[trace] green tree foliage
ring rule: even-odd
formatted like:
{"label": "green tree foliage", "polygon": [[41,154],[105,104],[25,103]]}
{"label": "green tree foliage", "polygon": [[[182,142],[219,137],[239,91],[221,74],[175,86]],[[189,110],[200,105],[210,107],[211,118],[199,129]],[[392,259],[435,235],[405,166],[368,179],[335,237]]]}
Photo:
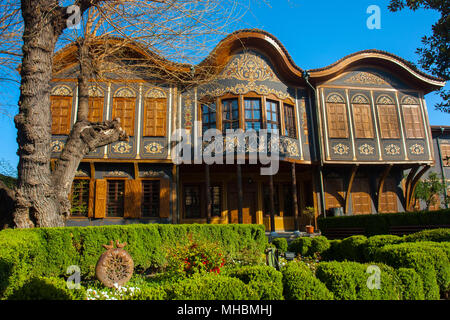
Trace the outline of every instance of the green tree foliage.
{"label": "green tree foliage", "polygon": [[[419,63],[421,67],[435,75],[446,80],[450,80],[450,73],[449,69],[450,61],[450,51],[449,46],[450,38],[449,34],[450,24],[449,11],[450,13],[450,0],[391,0],[388,7],[390,11],[396,12],[406,7],[414,11],[418,9],[430,9],[438,11],[442,15],[439,19],[432,27],[432,36],[422,36],[422,41],[423,47],[417,49],[416,53],[420,55]],[[435,108],[444,112],[450,113],[450,91],[442,88],[439,93],[444,102],[438,103]]]}
{"label": "green tree foliage", "polygon": [[445,184],[443,183],[441,178],[438,177],[437,173],[432,172],[427,179],[419,181],[416,187],[415,192],[415,198],[424,201],[428,210],[432,204],[433,206],[438,201],[436,198],[440,199],[440,195],[444,193],[446,190]]}

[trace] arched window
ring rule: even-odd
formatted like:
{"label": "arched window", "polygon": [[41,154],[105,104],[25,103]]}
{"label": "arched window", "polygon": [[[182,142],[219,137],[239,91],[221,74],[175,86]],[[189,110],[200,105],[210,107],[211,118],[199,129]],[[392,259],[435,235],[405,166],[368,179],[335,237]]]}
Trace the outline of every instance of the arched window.
{"label": "arched window", "polygon": [[340,94],[336,93],[331,93],[333,94],[328,95],[326,102],[327,122],[328,128],[329,138],[348,138],[348,128],[346,107],[344,98]]}
{"label": "arched window", "polygon": [[119,89],[115,92],[113,102],[112,119],[120,118],[122,128],[124,129],[129,136],[134,136],[134,120],[135,114],[136,96],[135,92],[130,88],[124,87]]}
{"label": "arched window", "polygon": [[420,113],[419,102],[416,98],[409,96],[404,96],[401,102],[406,133],[406,138],[424,138],[424,130],[422,118]]}
{"label": "arched window", "polygon": [[166,135],[167,117],[167,100],[166,95],[164,91],[158,88],[152,88],[147,91],[145,95],[144,106],[144,118],[143,135],[147,137],[164,136]]}
{"label": "arched window", "polygon": [[67,135],[70,133],[71,123],[72,101],[72,90],[70,87],[63,85],[53,88],[50,98],[51,103],[52,121],[52,134],[57,135]]}
{"label": "arched window", "polygon": [[88,120],[91,122],[99,122],[103,121],[103,116],[104,96],[104,92],[100,87],[96,86],[91,86],[89,89],[89,105]]}
{"label": "arched window", "polygon": [[377,106],[379,122],[381,134],[381,138],[386,139],[396,139],[400,138],[400,134],[399,127],[398,118],[395,104],[392,98],[386,95],[382,95],[378,97],[376,102]]}
{"label": "arched window", "polygon": [[355,138],[373,138],[374,136],[373,129],[373,125],[371,111],[371,107],[368,98],[364,95],[360,94],[356,94],[352,99],[353,118],[355,131]]}

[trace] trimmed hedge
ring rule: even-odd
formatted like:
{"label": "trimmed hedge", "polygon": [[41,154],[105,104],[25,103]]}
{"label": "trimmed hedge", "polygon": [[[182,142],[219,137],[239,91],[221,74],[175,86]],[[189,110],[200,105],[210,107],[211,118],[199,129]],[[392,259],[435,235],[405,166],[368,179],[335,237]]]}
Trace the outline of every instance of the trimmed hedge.
{"label": "trimmed hedge", "polygon": [[102,245],[107,243],[111,240],[118,240],[128,244],[125,248],[133,258],[135,267],[144,270],[150,267],[165,265],[165,249],[176,243],[185,241],[190,234],[199,239],[206,239],[213,242],[217,242],[228,256],[234,257],[247,248],[255,248],[262,253],[267,245],[264,226],[260,225],[167,225],[149,224],[147,225],[136,225],[89,227],[66,227],[62,228],[10,229],[0,231],[0,297],[6,297],[22,286],[27,279],[40,276],[54,277],[64,275],[68,266],[77,264],[81,270],[83,279],[93,277],[95,273],[95,266],[100,255],[105,251]]}
{"label": "trimmed hedge", "polygon": [[440,242],[450,242],[450,228],[440,228],[438,229],[424,230],[416,233],[404,236],[404,241],[407,242],[427,241]]}
{"label": "trimmed hedge", "polygon": [[389,228],[393,226],[407,226],[420,225],[424,226],[429,225],[450,225],[450,209],[446,209],[437,211],[406,212],[402,213],[382,214],[358,215],[321,218],[318,219],[318,225],[323,234],[326,235],[327,229],[336,228],[349,228],[360,227],[365,230],[365,235],[369,236],[381,234],[389,234]]}
{"label": "trimmed hedge", "polygon": [[250,286],[258,295],[258,300],[283,300],[283,289],[282,274],[272,267],[266,266],[245,266],[240,268],[234,269],[227,272],[228,276],[237,278]]}
{"label": "trimmed hedge", "polygon": [[381,270],[380,279],[380,289],[375,288],[371,289],[367,285],[369,278],[372,274],[366,272],[369,264],[366,265],[355,262],[338,262],[323,262],[318,264],[316,272],[316,276],[334,295],[335,299],[340,300],[401,300],[402,295],[401,293],[402,289],[400,281],[396,277],[394,269],[384,265],[378,264],[378,266]]}
{"label": "trimmed hedge", "polygon": [[418,242],[416,243],[404,243],[393,245],[387,245],[377,250],[374,256],[375,260],[382,262],[397,268],[405,267],[406,268],[413,268],[420,276],[423,282],[425,298],[433,300],[439,299],[439,288],[443,292],[448,290],[450,282],[450,266],[449,262],[448,251],[444,250],[442,246],[432,242]]}
{"label": "trimmed hedge", "polygon": [[376,251],[377,250],[382,247],[386,245],[393,244],[397,244],[403,242],[403,238],[395,235],[377,235],[368,238],[365,244],[363,244],[361,248],[362,248],[363,254],[366,261],[370,261],[374,259],[374,255]]}
{"label": "trimmed hedge", "polygon": [[282,268],[283,278],[283,288],[284,286],[283,294],[286,300],[333,300],[333,294],[328,290],[324,284],[317,279],[309,268],[304,263],[292,261]]}
{"label": "trimmed hedge", "polygon": [[397,270],[397,274],[401,282],[402,286],[402,300],[424,300],[425,298],[422,278],[417,274],[415,270],[411,268],[400,268]]}
{"label": "trimmed hedge", "polygon": [[287,251],[288,247],[288,243],[286,238],[276,238],[272,240],[272,244],[281,252],[283,253]]}
{"label": "trimmed hedge", "polygon": [[206,274],[208,275],[195,276],[164,287],[166,294],[166,299],[171,300],[253,300],[258,299],[258,294],[253,290],[251,286],[247,285],[242,281],[236,278],[229,277],[215,274]]}
{"label": "trimmed hedge", "polygon": [[330,248],[330,241],[326,237],[322,236],[318,236],[316,237],[300,237],[293,240],[289,245],[288,250],[302,256],[314,256],[315,252],[321,255]]}
{"label": "trimmed hedge", "polygon": [[52,277],[37,277],[27,280],[24,285],[7,298],[11,300],[86,300],[86,292],[84,288],[76,289],[71,290],[67,288],[66,282],[64,279]]}

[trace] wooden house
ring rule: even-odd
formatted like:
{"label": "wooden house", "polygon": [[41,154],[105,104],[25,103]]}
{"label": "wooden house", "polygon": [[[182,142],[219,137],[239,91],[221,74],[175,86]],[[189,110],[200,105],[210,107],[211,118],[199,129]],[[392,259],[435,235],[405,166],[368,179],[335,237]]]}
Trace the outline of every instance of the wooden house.
{"label": "wooden house", "polygon": [[[207,63],[218,70],[212,80],[189,86],[139,77],[117,78],[93,82],[90,92],[89,120],[101,121],[119,118],[130,139],[126,142],[122,141],[98,149],[84,157],[77,172],[72,191],[73,213],[66,225],[88,225],[142,223],[251,223],[264,224],[267,230],[301,230],[309,221],[303,213],[306,207],[314,207],[318,215],[329,215],[340,210],[345,214],[369,214],[404,211],[411,208],[412,193],[418,180],[436,161],[424,95],[445,85],[443,80],[421,72],[410,63],[392,54],[376,50],[361,51],[345,57],[330,66],[306,71],[296,64],[280,41],[265,31],[251,29],[234,32],[221,41],[208,58],[198,65],[190,67],[194,71]],[[278,173],[273,176],[260,175],[261,164],[174,164],[171,152],[173,130],[187,129],[193,138],[202,136],[206,129],[249,129],[274,128],[280,131],[280,160]],[[52,148],[55,160],[63,148],[76,114],[77,104],[77,85],[76,68],[70,57],[75,49],[70,46],[55,54],[55,62],[59,65],[52,82]],[[130,46],[130,52],[140,50]]]}

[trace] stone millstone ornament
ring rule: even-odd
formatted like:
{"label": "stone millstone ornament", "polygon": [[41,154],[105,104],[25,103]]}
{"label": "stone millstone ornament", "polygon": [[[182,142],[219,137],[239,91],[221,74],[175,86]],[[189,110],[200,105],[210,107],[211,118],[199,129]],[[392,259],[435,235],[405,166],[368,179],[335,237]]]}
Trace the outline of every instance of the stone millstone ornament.
{"label": "stone millstone ornament", "polygon": [[96,266],[96,275],[99,281],[100,281],[107,287],[122,286],[130,280],[133,274],[134,264],[132,257],[127,251],[123,249],[128,243],[119,244],[119,240],[116,240],[116,244],[117,248],[115,248],[112,239],[109,245],[102,245],[106,250],[100,257]]}

